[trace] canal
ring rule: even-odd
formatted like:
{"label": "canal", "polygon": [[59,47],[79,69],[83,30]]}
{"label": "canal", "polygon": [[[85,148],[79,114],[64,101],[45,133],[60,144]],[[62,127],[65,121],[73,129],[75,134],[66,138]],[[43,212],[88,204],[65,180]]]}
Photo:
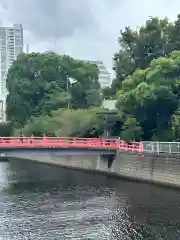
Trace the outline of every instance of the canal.
{"label": "canal", "polygon": [[121,240],[142,239],[146,240],[151,239],[176,240],[180,239],[180,191],[162,187],[158,187],[146,184],[124,181],[102,176],[79,172],[53,167],[27,162],[19,161],[0,163],[0,240],[26,240],[42,240],[46,239],[59,240],[73,239],[80,240],[112,240],[116,239]]}

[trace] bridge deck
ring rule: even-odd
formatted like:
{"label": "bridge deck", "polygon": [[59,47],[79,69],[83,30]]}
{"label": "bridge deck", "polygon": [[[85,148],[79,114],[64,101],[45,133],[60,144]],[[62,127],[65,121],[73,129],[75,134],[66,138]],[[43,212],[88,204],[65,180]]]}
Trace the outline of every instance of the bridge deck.
{"label": "bridge deck", "polygon": [[19,138],[15,137],[9,137],[7,138],[0,138],[0,149],[25,148],[29,148],[33,149],[38,148],[54,148],[73,149],[77,148],[80,149],[84,149],[113,150],[135,151],[142,152],[142,144],[139,142],[134,142],[128,143],[124,141],[118,139],[98,138],[80,138],[58,137],[23,137]]}

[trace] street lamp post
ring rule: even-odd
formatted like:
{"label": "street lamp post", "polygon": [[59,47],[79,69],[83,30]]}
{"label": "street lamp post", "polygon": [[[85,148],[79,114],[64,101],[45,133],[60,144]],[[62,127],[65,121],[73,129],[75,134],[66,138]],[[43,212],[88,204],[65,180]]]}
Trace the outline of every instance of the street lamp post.
{"label": "street lamp post", "polygon": [[[68,73],[65,71],[63,66],[59,66],[59,68],[62,74],[65,79],[66,88],[66,92],[69,93],[69,80]],[[68,110],[70,107],[69,97],[68,99],[67,106]]]}
{"label": "street lamp post", "polygon": [[[64,70],[63,66],[60,66],[61,72],[65,74],[64,75],[66,83],[66,90],[68,94],[70,94],[69,91],[70,85],[75,84],[73,83],[77,83],[77,80],[68,76],[68,73]],[[70,109],[70,100],[68,97],[67,108]]]}
{"label": "street lamp post", "polygon": [[[69,87],[72,86],[72,85],[77,83],[77,80],[73,78],[69,77],[68,76],[67,74],[67,92],[69,92]],[[69,100],[68,98],[68,110],[70,108],[71,102],[70,103],[71,99]]]}
{"label": "street lamp post", "polygon": [[[69,95],[69,80],[67,72],[66,74],[66,90]],[[70,109],[70,105],[69,98],[68,96],[67,108]]]}

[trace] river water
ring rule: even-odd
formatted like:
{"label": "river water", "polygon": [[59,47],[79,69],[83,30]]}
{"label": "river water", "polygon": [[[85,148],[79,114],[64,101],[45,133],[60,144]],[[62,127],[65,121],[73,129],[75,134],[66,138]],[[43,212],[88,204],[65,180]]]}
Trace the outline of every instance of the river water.
{"label": "river water", "polygon": [[93,239],[98,240],[114,239],[125,240],[133,239],[144,240],[152,239],[175,240],[180,239],[180,191],[168,188],[158,187],[146,184],[125,181],[114,179],[109,177],[62,169],[58,167],[51,167],[39,164],[14,160],[13,162],[0,163],[0,240],[17,240],[26,239],[31,240],[46,239],[59,240],[70,239],[89,240]]}

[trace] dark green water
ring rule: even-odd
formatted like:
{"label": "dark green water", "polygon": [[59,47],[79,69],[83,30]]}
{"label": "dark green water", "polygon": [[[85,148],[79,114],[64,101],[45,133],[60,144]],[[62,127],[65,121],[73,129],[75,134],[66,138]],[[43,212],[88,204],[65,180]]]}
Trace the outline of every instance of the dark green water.
{"label": "dark green water", "polygon": [[112,178],[73,171],[31,163],[24,163],[21,161],[14,161],[10,163],[0,163],[0,240],[17,240],[26,239],[30,240],[47,239],[57,240],[72,239],[93,239],[97,240],[116,239],[120,240],[129,239],[152,239],[175,240],[180,239],[180,191],[138,183],[117,180]]}

